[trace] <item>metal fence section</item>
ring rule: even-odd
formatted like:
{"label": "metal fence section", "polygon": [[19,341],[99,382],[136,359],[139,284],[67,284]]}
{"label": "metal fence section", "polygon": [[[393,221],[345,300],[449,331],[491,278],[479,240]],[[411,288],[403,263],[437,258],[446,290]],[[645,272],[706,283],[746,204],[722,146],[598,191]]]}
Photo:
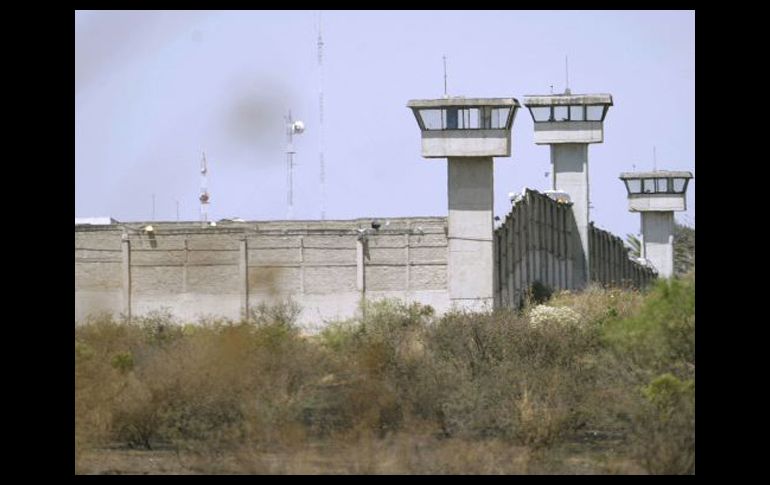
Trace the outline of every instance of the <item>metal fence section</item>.
{"label": "metal fence section", "polygon": [[[518,308],[536,282],[553,290],[574,289],[582,285],[574,279],[573,271],[576,252],[575,244],[579,244],[571,203],[558,202],[547,196],[536,191],[527,189],[519,200],[515,201],[502,224],[494,232],[494,274],[495,306]],[[592,222],[590,226],[589,244],[591,266],[589,270],[590,281],[606,286],[643,287],[656,277],[654,270],[629,258],[628,250],[621,239],[606,231],[594,227]]]}
{"label": "metal fence section", "polygon": [[604,230],[595,227],[592,221],[589,225],[589,242],[591,262],[590,273],[590,281],[605,286],[642,288],[648,284],[658,276],[655,270],[632,259],[629,255],[629,249],[624,243],[622,239]]}

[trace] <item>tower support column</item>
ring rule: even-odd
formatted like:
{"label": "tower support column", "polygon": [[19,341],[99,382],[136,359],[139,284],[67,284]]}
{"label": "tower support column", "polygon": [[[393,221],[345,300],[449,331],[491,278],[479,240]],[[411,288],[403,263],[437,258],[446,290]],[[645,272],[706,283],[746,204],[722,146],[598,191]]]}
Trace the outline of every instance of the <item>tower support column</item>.
{"label": "tower support column", "polygon": [[448,157],[448,283],[450,300],[456,307],[472,310],[492,309],[493,304],[493,236],[494,232],[493,211],[493,157]]}
{"label": "tower support column", "polygon": [[570,196],[576,229],[573,233],[574,263],[572,287],[579,288],[584,287],[588,281],[588,268],[590,268],[589,231],[589,214],[590,194],[588,168],[588,145],[581,143],[550,144],[551,158],[553,173],[553,189],[566,192]]}
{"label": "tower support column", "polygon": [[674,270],[673,238],[674,228],[674,211],[650,211],[648,212],[641,212],[642,236],[642,257],[649,261],[658,272],[659,276],[665,278],[672,277]]}

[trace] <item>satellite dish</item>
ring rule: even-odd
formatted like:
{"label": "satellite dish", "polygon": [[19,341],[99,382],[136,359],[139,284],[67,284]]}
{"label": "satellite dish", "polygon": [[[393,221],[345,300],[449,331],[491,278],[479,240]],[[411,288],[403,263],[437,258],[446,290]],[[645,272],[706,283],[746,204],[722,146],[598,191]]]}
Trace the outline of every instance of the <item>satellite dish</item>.
{"label": "satellite dish", "polygon": [[305,129],[305,124],[301,121],[296,121],[292,124],[292,128],[293,132],[298,134],[303,133]]}

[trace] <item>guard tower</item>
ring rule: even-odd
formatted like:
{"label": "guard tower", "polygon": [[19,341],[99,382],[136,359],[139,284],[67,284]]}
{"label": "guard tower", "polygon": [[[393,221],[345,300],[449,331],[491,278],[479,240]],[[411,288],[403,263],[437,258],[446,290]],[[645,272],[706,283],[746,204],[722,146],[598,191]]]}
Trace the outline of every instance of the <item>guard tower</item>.
{"label": "guard tower", "polygon": [[455,307],[473,310],[493,307],[493,230],[493,157],[509,157],[511,153],[511,127],[520,103],[514,98],[475,98],[447,97],[442,99],[409,101],[407,106],[413,110],[422,134],[422,156],[426,158],[448,158],[448,284],[450,301]]}
{"label": "guard tower", "polygon": [[629,212],[641,212],[641,230],[642,236],[641,257],[647,260],[657,270],[660,277],[668,278],[673,275],[673,251],[674,211],[686,211],[686,192],[689,181],[693,176],[691,172],[681,171],[653,171],[645,172],[621,173],[619,178],[624,181],[628,192]]}
{"label": "guard tower", "polygon": [[603,143],[603,122],[609,107],[613,105],[612,96],[608,94],[571,94],[568,89],[564,94],[554,95],[530,95],[525,97],[524,105],[529,109],[534,122],[534,142],[539,145],[550,145],[552,168],[552,190],[567,192],[573,203],[572,207],[576,226],[576,236],[573,240],[575,263],[571,287],[580,288],[587,284],[590,265],[589,256],[589,201],[588,143]]}

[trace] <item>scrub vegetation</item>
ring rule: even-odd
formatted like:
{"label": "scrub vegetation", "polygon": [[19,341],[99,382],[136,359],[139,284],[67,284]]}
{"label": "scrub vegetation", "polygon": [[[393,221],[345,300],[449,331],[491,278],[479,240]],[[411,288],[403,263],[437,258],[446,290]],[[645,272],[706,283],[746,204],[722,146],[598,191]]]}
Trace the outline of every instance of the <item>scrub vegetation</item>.
{"label": "scrub vegetation", "polygon": [[160,312],[126,322],[105,314],[75,328],[75,473],[376,473],[387,474],[694,473],[694,333],[694,270],[683,277],[657,283],[645,292],[593,287],[578,293],[561,292],[532,302],[519,311],[502,310],[485,313],[451,313],[437,317],[429,306],[388,301],[365,303],[356,319],[330,324],[318,335],[304,335],[295,324],[298,310],[291,302],[255,308],[247,321],[208,320],[187,324]]}

